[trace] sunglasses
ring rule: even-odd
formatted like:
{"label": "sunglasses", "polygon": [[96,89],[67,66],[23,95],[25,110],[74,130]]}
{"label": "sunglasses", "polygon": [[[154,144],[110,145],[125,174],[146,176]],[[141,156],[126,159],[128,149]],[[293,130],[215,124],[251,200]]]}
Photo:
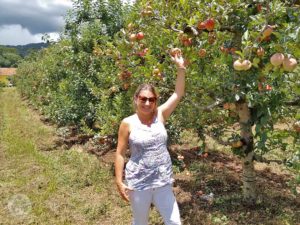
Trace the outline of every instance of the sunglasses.
{"label": "sunglasses", "polygon": [[147,103],[145,102],[149,101],[149,103],[153,103],[156,102],[156,97],[151,97],[149,98],[141,96],[138,96],[139,100],[143,103]]}

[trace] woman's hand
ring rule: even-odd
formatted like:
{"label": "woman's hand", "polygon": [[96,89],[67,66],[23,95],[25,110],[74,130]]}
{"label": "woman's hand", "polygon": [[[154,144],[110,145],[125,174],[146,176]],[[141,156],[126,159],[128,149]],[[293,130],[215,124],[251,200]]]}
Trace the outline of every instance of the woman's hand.
{"label": "woman's hand", "polygon": [[119,192],[121,196],[125,201],[129,202],[129,192],[134,190],[130,188],[123,183],[117,183],[117,187]]}
{"label": "woman's hand", "polygon": [[185,61],[183,57],[182,58],[182,54],[181,49],[177,48],[174,48],[170,50],[170,53],[172,61],[176,64],[177,68],[181,68],[185,69]]}

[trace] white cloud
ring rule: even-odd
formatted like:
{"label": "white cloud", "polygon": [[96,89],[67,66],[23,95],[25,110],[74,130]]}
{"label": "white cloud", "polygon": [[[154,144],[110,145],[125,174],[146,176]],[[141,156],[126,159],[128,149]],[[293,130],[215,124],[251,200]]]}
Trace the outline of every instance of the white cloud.
{"label": "white cloud", "polygon": [[50,35],[51,39],[55,40],[59,37],[58,33],[61,32],[64,26],[64,15],[66,15],[67,10],[72,7],[72,0],[0,0],[1,9],[0,18],[0,45],[16,45],[32,43],[42,42],[41,37],[46,33]]}
{"label": "white cloud", "polygon": [[53,3],[53,4],[58,5],[63,5],[68,7],[72,7],[72,1],[70,0],[54,0]]}
{"label": "white cloud", "polygon": [[[24,28],[23,29],[21,25],[5,25],[0,27],[0,44],[3,45],[24,45],[30,43],[38,43],[43,42],[42,39],[43,34],[40,33],[36,34],[31,34],[28,29]],[[50,33],[47,33],[50,35],[50,39],[55,41],[59,38],[59,34],[54,32]]]}
{"label": "white cloud", "polygon": [[[64,17],[66,14],[68,9],[71,9],[73,4],[73,0],[0,0],[1,9],[0,10],[0,45],[22,45],[32,43],[42,42],[41,38],[45,33],[49,34],[51,40],[57,40],[59,36],[58,32],[61,32],[64,26]],[[123,0],[123,2],[131,3],[136,0]]]}

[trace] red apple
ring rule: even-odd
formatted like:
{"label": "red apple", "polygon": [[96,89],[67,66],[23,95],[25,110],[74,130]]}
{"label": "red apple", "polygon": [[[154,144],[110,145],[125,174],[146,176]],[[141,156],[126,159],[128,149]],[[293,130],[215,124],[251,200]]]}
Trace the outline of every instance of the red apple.
{"label": "red apple", "polygon": [[206,25],[205,22],[201,22],[199,21],[197,25],[197,27],[199,30],[203,30],[206,29]]}
{"label": "red apple", "polygon": [[272,90],[272,86],[271,86],[267,84],[266,87],[267,92],[268,91]]}
{"label": "red apple", "polygon": [[137,33],[136,37],[138,40],[142,40],[144,37],[144,36],[143,32],[138,32],[140,33]]}
{"label": "red apple", "polygon": [[212,18],[210,18],[206,20],[205,23],[205,27],[208,31],[212,31],[214,29],[215,23],[214,19]]}
{"label": "red apple", "polygon": [[185,39],[183,42],[183,45],[187,47],[192,45],[192,38],[187,38],[189,39]]}

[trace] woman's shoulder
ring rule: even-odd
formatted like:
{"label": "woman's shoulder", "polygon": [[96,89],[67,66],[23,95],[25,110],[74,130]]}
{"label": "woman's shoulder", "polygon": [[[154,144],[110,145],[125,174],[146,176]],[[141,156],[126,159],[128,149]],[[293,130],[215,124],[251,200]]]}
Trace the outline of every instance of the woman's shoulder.
{"label": "woman's shoulder", "polygon": [[129,124],[133,122],[131,121],[134,121],[136,118],[136,114],[132,114],[134,115],[131,115],[123,119],[122,122]]}
{"label": "woman's shoulder", "polygon": [[126,126],[129,132],[131,132],[132,128],[132,126],[133,128],[135,123],[136,125],[136,116],[137,118],[136,114],[134,114],[132,115],[127,117],[123,119],[121,123]]}
{"label": "woman's shoulder", "polygon": [[136,118],[136,114],[133,114],[133,115],[126,117],[122,120],[122,124],[123,123],[130,127],[132,126],[133,123],[134,125]]}

